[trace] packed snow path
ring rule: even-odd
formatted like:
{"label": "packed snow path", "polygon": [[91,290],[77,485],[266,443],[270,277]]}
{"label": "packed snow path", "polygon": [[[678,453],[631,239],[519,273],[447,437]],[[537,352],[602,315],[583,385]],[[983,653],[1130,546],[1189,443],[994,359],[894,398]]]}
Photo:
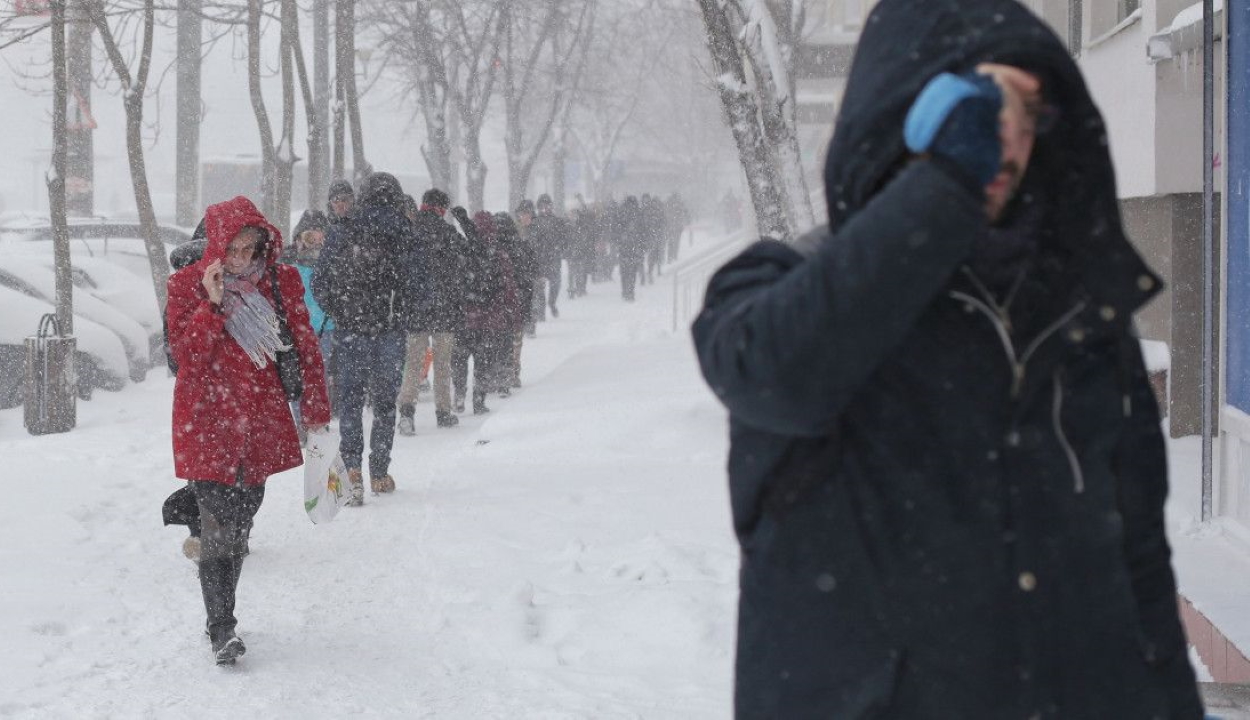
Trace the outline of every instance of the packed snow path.
{"label": "packed snow path", "polygon": [[22,427],[21,409],[0,412],[0,453],[6,472],[0,514],[0,717],[343,717],[347,715],[450,718],[719,718],[730,716],[737,561],[723,470],[726,445],[724,414],[700,381],[686,331],[670,333],[672,290],[667,277],[640,289],[636,305],[621,302],[619,283],[591,284],[589,297],[560,303],[561,317],[539,325],[539,338],[526,341],[522,389],[508,399],[490,398],[490,416],[462,415],[458,429],[437,430],[429,395],[417,406],[418,437],[397,437],[392,470],[399,488],[393,496],[368,496],[363,509],[345,508],[330,525],[312,526],[303,510],[300,470],[271,478],[241,579],[237,612],[248,653],[235,669],[214,667],[202,632],[203,608],[195,572],[180,550],[185,528],[161,526],[160,504],[180,483],[172,477],[169,422],[172,380],[154,369],[146,382],[79,404],[79,428],[63,436],[30,437]]}

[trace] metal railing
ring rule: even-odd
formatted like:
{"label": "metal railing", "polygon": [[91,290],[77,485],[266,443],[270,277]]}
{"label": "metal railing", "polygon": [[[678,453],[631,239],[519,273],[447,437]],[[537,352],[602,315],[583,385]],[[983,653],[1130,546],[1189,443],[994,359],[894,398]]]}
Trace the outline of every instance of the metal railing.
{"label": "metal railing", "polygon": [[673,296],[672,330],[675,334],[682,325],[690,321],[702,305],[708,282],[714,273],[726,262],[743,250],[754,237],[744,229],[727,236],[722,242],[700,254],[678,263],[672,270]]}

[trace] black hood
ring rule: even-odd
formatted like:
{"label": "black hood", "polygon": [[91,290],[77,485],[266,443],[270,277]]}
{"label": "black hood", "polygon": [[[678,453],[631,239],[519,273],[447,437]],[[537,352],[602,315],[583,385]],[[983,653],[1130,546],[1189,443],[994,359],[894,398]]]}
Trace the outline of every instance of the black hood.
{"label": "black hood", "polygon": [[1055,208],[1043,235],[1073,261],[1089,294],[1102,295],[1098,287],[1116,281],[1119,304],[1139,305],[1160,285],[1128,243],[1122,229],[1105,124],[1074,61],[1048,26],[1015,0],[882,0],[870,15],[861,36],[826,161],[825,178],[830,227],[835,230],[859,211],[907,158],[902,129],[907,112],[926,83],[939,72],[968,72],[981,62],[996,62],[1020,67],[1041,77],[1045,101],[1058,109],[1057,122],[1047,135],[1039,138],[1030,170],[1052,189]]}
{"label": "black hood", "polygon": [[370,175],[362,182],[358,203],[364,208],[379,207],[390,207],[397,211],[402,211],[404,207],[405,195],[399,181],[390,173],[378,172]]}

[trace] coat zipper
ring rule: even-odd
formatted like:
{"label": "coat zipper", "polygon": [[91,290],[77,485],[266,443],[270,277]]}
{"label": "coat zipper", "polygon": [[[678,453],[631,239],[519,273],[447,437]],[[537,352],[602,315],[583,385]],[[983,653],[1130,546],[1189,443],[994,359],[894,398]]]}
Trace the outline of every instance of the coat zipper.
{"label": "coat zipper", "polygon": [[1062,427],[1061,417],[1063,400],[1063,392],[1060,371],[1055,371],[1053,379],[1053,395],[1052,418],[1055,435],[1066,455],[1074,478],[1074,491],[1078,494],[1083,494],[1085,487],[1083,472],[1079,460]]}
{"label": "coat zipper", "polygon": [[[1018,400],[1025,379],[1027,362],[1043,343],[1084,310],[1087,303],[1080,302],[1057,320],[1049,325],[1027,346],[1022,354],[1018,354],[1010,336],[1010,320],[1008,310],[1020,280],[1009,294],[1007,302],[1000,307],[971,271],[965,268],[965,272],[987,299],[981,300],[961,291],[950,291],[950,296],[975,308],[987,316],[995,329],[1012,369],[1011,400]],[[1061,423],[1063,393],[1060,377],[1060,371],[1056,370],[1053,379],[1052,423],[1056,438],[1061,446],[1068,461],[1074,478],[1074,489],[1077,494],[1084,493],[1085,483],[1079,459],[1064,432]]]}

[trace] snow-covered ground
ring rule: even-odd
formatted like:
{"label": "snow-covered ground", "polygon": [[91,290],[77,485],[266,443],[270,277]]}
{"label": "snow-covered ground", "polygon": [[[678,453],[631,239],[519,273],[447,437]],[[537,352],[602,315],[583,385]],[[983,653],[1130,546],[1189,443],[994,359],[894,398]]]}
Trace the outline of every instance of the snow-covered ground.
{"label": "snow-covered ground", "polygon": [[[667,274],[658,285],[641,288],[636,305],[620,302],[618,284],[592,285],[590,297],[561,303],[561,318],[541,324],[538,338],[526,342],[523,389],[508,400],[492,399],[488,417],[463,416],[459,429],[436,430],[429,396],[418,407],[418,437],[397,439],[392,470],[400,489],[391,497],[369,497],[363,509],[344,509],[332,524],[314,527],[303,512],[300,470],[271,479],[245,564],[237,615],[250,651],[235,669],[213,667],[202,632],[203,610],[193,566],[179,553],[185,529],[161,526],[160,502],[180,484],[171,475],[169,414],[172,380],[153,370],[146,382],[79,404],[79,427],[69,435],[32,437],[22,428],[21,408],[0,412],[0,456],[5,472],[0,513],[0,718],[242,717],[631,718],[723,718],[731,716],[737,560],[724,477],[724,414],[700,380],[686,330],[672,333],[672,289]],[[1181,587],[1200,608],[1241,631],[1225,558],[1211,549],[1214,539],[1187,522],[1196,480],[1194,440],[1172,442],[1173,501],[1169,507]],[[703,236],[694,252],[708,252],[716,241]]]}
{"label": "snow-covered ground", "polygon": [[203,608],[193,567],[179,552],[185,529],[161,526],[160,503],[180,484],[171,475],[169,414],[172,381],[153,371],[147,382],[79,404],[79,428],[63,436],[29,437],[18,409],[0,412],[0,456],[6,471],[0,514],[0,717],[342,717],[346,715],[457,718],[722,718],[730,716],[737,561],[723,471],[726,443],[724,414],[699,379],[687,332],[670,333],[672,289],[665,278],[628,306],[619,299],[619,284],[592,285],[589,298],[561,302],[561,319],[546,322],[526,345],[522,390],[509,399],[493,399],[488,417],[463,416],[459,429],[437,430],[428,396],[418,407],[418,437],[397,439],[392,469],[399,491],[342,511],[332,524],[314,527],[303,512],[299,470],[271,478],[243,573],[237,612],[249,652],[236,669],[215,668],[202,633]]}

